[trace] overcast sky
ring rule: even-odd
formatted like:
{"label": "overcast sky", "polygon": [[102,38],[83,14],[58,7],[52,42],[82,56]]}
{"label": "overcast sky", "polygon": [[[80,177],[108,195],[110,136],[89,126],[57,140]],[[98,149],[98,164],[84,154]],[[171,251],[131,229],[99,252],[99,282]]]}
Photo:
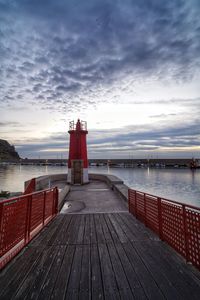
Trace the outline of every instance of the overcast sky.
{"label": "overcast sky", "polygon": [[55,0],[0,0],[0,138],[5,139],[15,146],[21,157],[59,158],[68,156],[68,122],[79,118],[88,122],[88,150],[90,158],[108,158],[117,157],[121,158],[180,157],[200,157],[200,0],[173,0],[169,1],[155,0]]}

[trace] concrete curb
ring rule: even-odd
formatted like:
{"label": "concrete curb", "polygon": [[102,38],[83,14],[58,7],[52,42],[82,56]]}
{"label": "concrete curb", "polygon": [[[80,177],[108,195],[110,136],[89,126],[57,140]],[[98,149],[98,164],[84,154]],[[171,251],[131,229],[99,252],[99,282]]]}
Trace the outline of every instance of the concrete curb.
{"label": "concrete curb", "polygon": [[67,174],[65,173],[63,174],[53,174],[42,176],[36,178],[36,190],[39,190],[50,187],[52,186],[52,182],[59,181],[66,181],[67,184]]}
{"label": "concrete curb", "polygon": [[60,192],[59,190],[58,205],[59,212],[61,210],[63,205],[65,201],[65,197],[66,197],[70,190],[70,186],[68,185],[66,185],[63,189],[62,188]]}
{"label": "concrete curb", "polygon": [[[70,190],[70,186],[67,183],[67,174],[65,173],[63,174],[52,174],[48,175],[40,176],[36,178],[36,191],[38,191],[49,188],[57,185],[55,184],[62,181],[66,182],[66,184],[61,190],[59,187],[58,206],[59,211],[60,211],[65,201],[65,197],[66,197]],[[30,181],[30,180],[29,180],[25,182],[25,188]]]}

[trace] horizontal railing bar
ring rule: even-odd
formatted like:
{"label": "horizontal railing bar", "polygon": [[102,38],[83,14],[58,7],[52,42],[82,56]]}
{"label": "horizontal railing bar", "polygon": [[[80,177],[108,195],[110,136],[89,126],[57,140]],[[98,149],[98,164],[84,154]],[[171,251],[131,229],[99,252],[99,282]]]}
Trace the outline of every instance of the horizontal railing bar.
{"label": "horizontal railing bar", "polygon": [[54,188],[49,188],[51,189],[46,189],[39,191],[38,191],[31,193],[27,194],[23,195],[25,194],[16,197],[8,198],[10,199],[5,199],[1,201],[0,202],[0,203],[5,204],[3,203],[8,203],[8,202],[24,198],[28,198],[26,197],[31,196],[41,194],[45,192],[49,192],[54,190]]}
{"label": "horizontal railing bar", "polygon": [[139,193],[147,195],[145,196],[150,196],[154,198],[155,198],[154,201],[155,199],[160,198],[162,202],[162,200],[173,203],[180,205],[184,205],[186,207],[192,208],[196,210],[200,210],[200,207],[196,207],[196,206],[181,202],[179,202],[175,200],[166,199],[166,198],[154,195],[144,192],[136,190],[130,188],[130,189],[128,190],[133,191],[137,193],[139,192]]}

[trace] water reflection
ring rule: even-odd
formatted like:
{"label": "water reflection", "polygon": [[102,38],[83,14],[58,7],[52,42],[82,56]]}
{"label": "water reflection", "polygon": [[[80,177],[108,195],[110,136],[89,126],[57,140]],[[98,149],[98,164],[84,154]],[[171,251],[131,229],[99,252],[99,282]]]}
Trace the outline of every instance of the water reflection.
{"label": "water reflection", "polygon": [[[114,168],[107,166],[103,167],[93,167],[89,168],[89,172],[94,173],[99,173],[112,174],[117,176],[124,180],[124,183],[135,189],[170,199],[192,204],[195,205],[200,206],[200,170],[192,171],[189,169],[170,169],[134,168]],[[24,181],[34,177],[48,174],[67,173],[67,168],[64,166],[34,166],[12,165],[10,166],[0,166],[0,190],[7,190],[12,192],[19,191],[23,191],[24,187]]]}
{"label": "water reflection", "polygon": [[147,167],[147,171],[148,177],[150,174],[150,169],[151,168]]}
{"label": "water reflection", "polygon": [[[164,169],[141,168],[110,168],[109,173],[113,174],[123,179],[125,184],[134,189],[138,190],[152,194],[170,199],[175,200],[186,203],[190,203],[200,207],[200,169],[193,172],[189,169],[170,169],[162,168]],[[107,173],[107,169],[102,167],[90,168],[91,172]]]}

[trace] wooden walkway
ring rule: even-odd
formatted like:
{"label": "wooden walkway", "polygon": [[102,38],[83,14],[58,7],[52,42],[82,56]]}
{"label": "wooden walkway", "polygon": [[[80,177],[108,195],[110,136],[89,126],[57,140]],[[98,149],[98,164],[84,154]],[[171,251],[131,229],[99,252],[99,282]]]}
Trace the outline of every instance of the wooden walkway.
{"label": "wooden walkway", "polygon": [[7,267],[0,274],[0,299],[88,299],[169,299],[200,299],[200,273],[191,266],[186,264],[183,259],[132,216],[128,213],[115,213],[103,214],[71,214],[57,216]]}

